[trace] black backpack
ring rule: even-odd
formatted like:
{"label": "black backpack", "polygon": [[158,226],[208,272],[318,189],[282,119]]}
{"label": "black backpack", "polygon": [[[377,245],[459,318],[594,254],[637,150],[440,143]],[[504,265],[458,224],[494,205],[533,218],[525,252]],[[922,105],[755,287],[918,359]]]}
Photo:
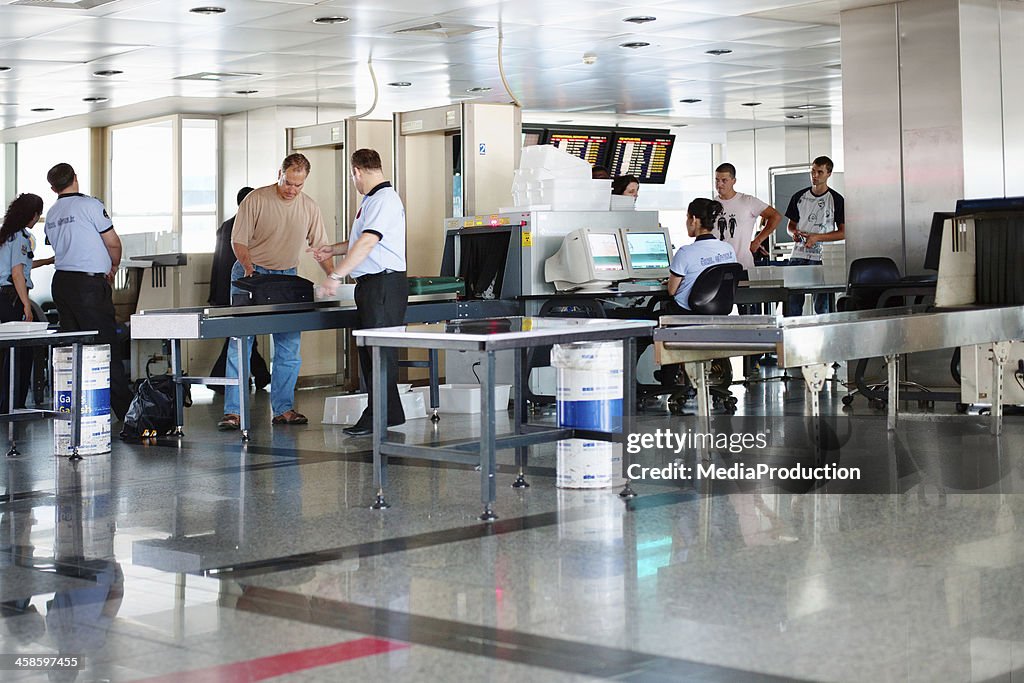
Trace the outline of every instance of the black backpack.
{"label": "black backpack", "polygon": [[141,379],[137,383],[134,397],[125,416],[120,436],[124,441],[138,441],[142,439],[166,435],[176,427],[175,384],[173,377],[166,375],[157,375]]}

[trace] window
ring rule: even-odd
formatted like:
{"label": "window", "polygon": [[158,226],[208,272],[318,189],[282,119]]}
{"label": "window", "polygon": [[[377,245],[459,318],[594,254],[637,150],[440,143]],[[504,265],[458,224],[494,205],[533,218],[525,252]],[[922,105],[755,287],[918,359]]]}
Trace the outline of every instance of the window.
{"label": "window", "polygon": [[110,212],[115,228],[122,239],[125,258],[147,254],[164,253],[177,251],[177,241],[174,235],[174,209],[173,194],[175,190],[174,119],[114,128],[110,130]]}
{"label": "window", "polygon": [[187,253],[212,252],[214,248],[218,213],[218,122],[214,119],[174,117],[112,128],[110,132],[110,211],[124,247],[125,257],[182,251]]}
{"label": "window", "polygon": [[210,252],[214,250],[217,226],[218,174],[218,122],[213,119],[183,119],[181,131],[182,166],[181,171],[181,250],[188,253]]}

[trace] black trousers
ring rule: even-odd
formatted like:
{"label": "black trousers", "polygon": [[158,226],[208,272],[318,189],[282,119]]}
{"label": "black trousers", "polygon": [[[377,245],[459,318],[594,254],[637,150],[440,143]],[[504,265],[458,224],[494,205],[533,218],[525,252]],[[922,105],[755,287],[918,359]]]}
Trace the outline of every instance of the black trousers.
{"label": "black trousers", "polygon": [[108,344],[110,348],[110,385],[111,409],[119,419],[123,419],[133,396],[123,365],[121,344],[118,339],[111,286],[104,277],[69,271],[58,270],[52,279],[51,292],[60,316],[60,328],[65,331],[98,330],[97,343]]}
{"label": "black trousers", "polygon": [[[28,393],[33,365],[34,351],[33,347],[23,347],[15,352],[16,357],[15,374],[12,379],[15,383],[15,408],[25,408]],[[24,310],[21,301],[13,287],[3,287],[0,291],[0,322],[13,322],[23,320]],[[0,393],[0,413],[9,413],[9,391],[8,376],[11,351],[6,349],[2,352],[2,363]]]}
{"label": "black trousers", "polygon": [[[373,328],[403,325],[408,301],[408,281],[405,271],[364,276],[358,279],[354,294],[360,328]],[[383,359],[386,376],[388,411],[387,420],[389,424],[403,423],[405,416],[397,389],[398,371],[396,348],[384,349]],[[372,418],[372,357],[369,347],[359,346],[358,352],[362,382],[367,391],[370,403],[358,422],[368,427]]]}

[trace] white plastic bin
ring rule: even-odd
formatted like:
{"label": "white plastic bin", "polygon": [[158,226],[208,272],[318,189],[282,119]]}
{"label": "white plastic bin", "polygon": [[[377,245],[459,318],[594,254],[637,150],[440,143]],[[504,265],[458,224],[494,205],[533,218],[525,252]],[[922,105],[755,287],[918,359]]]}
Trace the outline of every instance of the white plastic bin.
{"label": "white plastic bin", "polygon": [[[360,417],[368,404],[368,395],[363,393],[326,397],[325,402],[322,424],[332,424],[349,425],[355,423]],[[423,396],[420,392],[408,391],[400,395],[406,420],[421,418],[426,416],[426,410]]]}
{"label": "white plastic bin", "polygon": [[[111,452],[110,388],[110,352],[108,344],[84,346],[82,350],[81,433],[78,451],[80,455],[93,455]],[[53,350],[53,393],[58,412],[71,412],[73,379],[72,362],[72,347],[58,347]],[[55,420],[53,430],[55,456],[71,456],[71,421]]]}
{"label": "white plastic bin", "polygon": [[[481,412],[481,387],[477,384],[441,384],[439,388],[439,413],[475,414]],[[495,384],[495,404],[496,410],[505,410],[508,406],[511,388],[510,384]],[[429,405],[429,388],[425,388],[423,394]]]}
{"label": "white plastic bin", "polygon": [[568,439],[557,442],[556,453],[556,488],[578,489],[606,488],[620,484],[624,481],[621,476],[622,462],[622,445],[616,443],[578,439]]}

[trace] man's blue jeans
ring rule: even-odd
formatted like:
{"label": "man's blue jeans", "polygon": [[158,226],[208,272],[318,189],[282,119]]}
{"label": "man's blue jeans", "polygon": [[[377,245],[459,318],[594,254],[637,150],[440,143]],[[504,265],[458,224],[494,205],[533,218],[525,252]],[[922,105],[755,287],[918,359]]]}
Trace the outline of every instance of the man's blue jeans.
{"label": "man's blue jeans", "polygon": [[[788,318],[802,315],[804,295],[800,293],[789,294],[785,314]],[[814,310],[816,314],[823,314],[829,312],[829,294],[814,294]],[[812,265],[821,265],[821,261],[814,261],[802,258],[792,258],[788,261],[790,266]]]}
{"label": "man's blue jeans", "polygon": [[[271,399],[273,416],[280,415],[294,408],[294,392],[301,365],[300,344],[300,332],[295,332],[273,333],[273,357],[271,361]],[[225,387],[224,402],[224,414],[239,414],[239,388],[231,385]],[[229,344],[225,377],[238,377],[238,357],[236,343]],[[255,265],[255,273],[296,275],[296,269],[280,270],[271,270]],[[244,277],[245,273],[241,264],[236,261],[231,272],[232,282]],[[244,293],[232,284],[231,291],[232,298]],[[251,357],[251,337],[244,353]],[[243,390],[248,391],[248,377],[242,383]]]}

